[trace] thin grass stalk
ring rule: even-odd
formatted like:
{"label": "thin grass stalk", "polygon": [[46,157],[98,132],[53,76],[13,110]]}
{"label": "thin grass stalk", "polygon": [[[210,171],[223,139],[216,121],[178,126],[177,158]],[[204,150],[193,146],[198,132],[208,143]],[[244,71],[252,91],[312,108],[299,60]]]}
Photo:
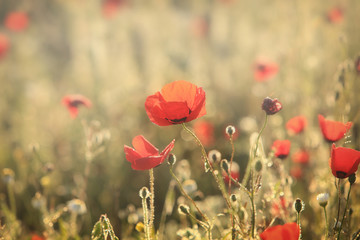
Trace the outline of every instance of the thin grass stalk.
{"label": "thin grass stalk", "polygon": [[349,189],[348,193],[345,207],[342,219],[339,230],[338,234],[337,239],[340,240],[342,227],[343,226],[343,222],[344,222],[347,209],[349,201],[351,188],[352,184],[351,183]]}

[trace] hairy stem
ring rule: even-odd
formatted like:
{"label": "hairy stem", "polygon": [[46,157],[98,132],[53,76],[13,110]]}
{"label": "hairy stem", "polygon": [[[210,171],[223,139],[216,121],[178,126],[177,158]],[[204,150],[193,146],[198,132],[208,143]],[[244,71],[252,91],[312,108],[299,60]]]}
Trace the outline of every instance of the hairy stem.
{"label": "hairy stem", "polygon": [[142,205],[144,218],[145,232],[145,239],[147,240],[151,240],[150,235],[150,231],[148,215],[148,211],[147,207],[146,198],[144,198],[146,197],[142,198]]}
{"label": "hairy stem", "polygon": [[255,147],[253,152],[249,157],[249,162],[248,162],[244,178],[242,182],[245,186],[246,186],[250,176],[250,172],[252,164],[253,159],[257,158],[256,157],[257,152],[260,138],[267,124],[268,119],[268,115],[266,113],[265,118],[265,120],[263,125],[258,135],[255,143]]}
{"label": "hairy stem", "polygon": [[328,222],[327,215],[326,206],[324,206],[323,209],[324,209],[325,221],[326,225],[325,226],[325,240],[329,239],[328,238]]}
{"label": "hairy stem", "polygon": [[153,232],[154,224],[155,206],[154,205],[155,192],[154,194],[154,172],[152,167],[149,171],[150,179],[150,190],[151,194],[150,199],[150,217],[149,221],[150,231],[150,235]]}
{"label": "hairy stem", "polygon": [[351,188],[352,184],[351,183],[349,189],[348,193],[345,207],[342,219],[339,230],[337,239],[340,240],[341,230],[342,230],[343,222],[344,222],[347,209],[349,201]]}

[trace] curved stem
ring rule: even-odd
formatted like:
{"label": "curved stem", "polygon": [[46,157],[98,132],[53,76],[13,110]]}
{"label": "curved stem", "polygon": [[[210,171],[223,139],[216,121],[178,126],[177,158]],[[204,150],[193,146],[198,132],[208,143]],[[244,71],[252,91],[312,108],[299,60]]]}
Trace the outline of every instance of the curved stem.
{"label": "curved stem", "polygon": [[339,230],[337,239],[340,240],[341,230],[342,230],[343,222],[344,222],[347,209],[349,201],[350,193],[352,184],[351,183],[349,189],[348,193],[345,207],[342,219],[340,226],[340,229]]}
{"label": "curved stem", "polygon": [[193,136],[195,140],[201,148],[202,153],[204,161],[205,167],[209,166],[208,167],[216,182],[222,194],[223,198],[224,198],[228,208],[229,209],[231,210],[231,206],[228,196],[224,187],[220,182],[216,174],[215,174],[213,166],[211,165],[209,160],[205,149],[203,145],[195,133],[193,133],[189,128],[188,129],[184,123],[182,123],[182,127],[190,134]]}
{"label": "curved stem", "polygon": [[[231,134],[230,138],[230,142],[232,149],[232,151],[230,161],[230,169],[229,171],[231,176],[232,168],[232,164],[234,156],[235,149],[232,136]],[[233,216],[233,214],[234,213],[230,212],[230,217],[232,228],[232,240],[235,240],[236,234]],[[229,197],[231,194],[231,185],[232,181],[230,179],[228,189]]]}
{"label": "curved stem", "polygon": [[150,235],[150,230],[148,216],[148,211],[146,202],[146,198],[142,198],[142,205],[144,218],[145,232],[145,239],[147,240],[151,240]]}
{"label": "curved stem", "polygon": [[249,162],[248,162],[244,178],[242,183],[246,186],[249,179],[251,166],[252,164],[252,160],[257,157],[256,156],[258,148],[260,138],[267,124],[268,119],[268,115],[266,113],[265,118],[265,120],[263,125],[257,137],[256,141],[255,148],[252,154],[250,154],[249,158]]}

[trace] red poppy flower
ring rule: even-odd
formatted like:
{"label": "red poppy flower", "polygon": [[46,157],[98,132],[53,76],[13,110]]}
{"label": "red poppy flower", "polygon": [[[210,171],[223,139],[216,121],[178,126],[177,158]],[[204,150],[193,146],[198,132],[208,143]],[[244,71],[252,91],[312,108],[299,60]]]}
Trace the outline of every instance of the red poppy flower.
{"label": "red poppy flower", "polygon": [[298,116],[291,118],[286,124],[286,128],[290,134],[297,134],[302,132],[306,126],[307,124],[307,119],[304,117],[306,116]]}
{"label": "red poppy flower", "polygon": [[196,134],[204,146],[209,146],[213,144],[215,140],[214,137],[214,128],[213,124],[207,121],[197,121],[193,126],[195,134]]}
{"label": "red poppy flower", "polygon": [[10,30],[18,32],[23,30],[28,27],[28,22],[29,22],[27,14],[23,12],[12,12],[8,14],[5,20],[5,26]]}
{"label": "red poppy flower", "polygon": [[359,163],[360,163],[360,151],[357,151],[353,149],[342,147],[335,147],[335,144],[332,144],[331,155],[329,162],[330,167],[334,176],[338,178],[346,178],[348,177],[357,171]]}
{"label": "red poppy flower", "polygon": [[209,23],[207,19],[202,17],[198,17],[194,19],[191,24],[191,32],[192,32],[194,36],[201,38],[202,37],[206,37],[206,36],[208,33],[209,27]]}
{"label": "red poppy flower", "polygon": [[[230,174],[232,178],[238,181],[240,177],[240,170],[239,172],[240,168],[239,165],[235,162],[233,162],[231,168],[231,174]],[[222,172],[223,178],[225,183],[228,184],[230,183],[230,179],[228,175],[225,171]],[[230,166],[230,161],[229,163],[229,168]]]}
{"label": "red poppy flower", "polygon": [[347,131],[351,128],[353,122],[349,122],[345,123],[335,121],[327,120],[321,115],[319,113],[318,118],[319,124],[324,137],[327,141],[334,142],[335,142],[343,138]]}
{"label": "red poppy flower", "polygon": [[287,213],[287,207],[288,205],[284,196],[280,196],[279,199],[280,201],[275,200],[272,204],[271,209],[271,214],[274,216],[280,216]]}
{"label": "red poppy flower", "polygon": [[300,233],[299,226],[295,223],[287,223],[283,225],[279,225],[267,228],[264,232],[260,234],[260,238],[263,240],[298,240]]}
{"label": "red poppy flower", "polygon": [[340,23],[343,19],[343,13],[342,9],[341,9],[338,7],[334,7],[328,11],[327,16],[328,21],[332,23]]}
{"label": "red poppy flower", "polygon": [[266,97],[263,101],[262,105],[262,109],[265,111],[267,115],[271,115],[275,114],[281,110],[282,108],[282,104],[275,98],[276,99],[272,99],[268,97]]}
{"label": "red poppy flower", "polygon": [[135,170],[147,170],[155,167],[161,164],[165,159],[173,148],[175,140],[173,140],[160,154],[158,149],[155,147],[141,135],[139,135],[133,138],[132,144],[134,148],[124,145],[124,150],[126,157],[127,161],[131,162],[131,167]]}
{"label": "red poppy flower", "polygon": [[34,234],[31,236],[31,240],[45,240],[45,238],[40,236],[36,234]]}
{"label": "red poppy flower", "polygon": [[273,142],[272,148],[275,152],[274,151],[275,156],[281,159],[283,159],[287,157],[290,151],[291,142],[288,140],[277,140]]}
{"label": "red poppy flower", "polygon": [[77,95],[68,95],[64,97],[63,96],[62,102],[68,109],[72,118],[76,118],[78,114],[78,107],[82,105],[88,108],[92,105],[90,100],[85,97],[81,95],[75,94]]}
{"label": "red poppy flower", "polygon": [[299,166],[295,166],[291,168],[290,171],[290,175],[296,179],[301,179],[303,176],[303,171],[301,167]]}
{"label": "red poppy flower", "polygon": [[304,150],[299,150],[292,155],[292,160],[294,163],[307,164],[309,163],[310,156],[308,152]]}
{"label": "red poppy flower", "polygon": [[107,18],[111,18],[115,16],[118,11],[127,4],[126,1],[127,0],[106,0],[103,2],[102,9],[103,15]]}
{"label": "red poppy flower", "polygon": [[0,33],[0,59],[5,56],[8,50],[10,45],[9,42],[8,38],[4,35]]}
{"label": "red poppy flower", "polygon": [[181,80],[182,81],[176,81],[166,85],[162,88],[160,92],[157,92],[153,95],[148,96],[145,103],[145,107],[147,114],[152,122],[160,126],[165,126],[187,122],[191,121],[206,114],[205,103],[205,93],[203,89],[189,82]]}
{"label": "red poppy flower", "polygon": [[254,75],[254,79],[259,82],[263,82],[268,80],[275,76],[277,74],[278,70],[278,65],[275,63],[263,60],[260,60],[255,63]]}

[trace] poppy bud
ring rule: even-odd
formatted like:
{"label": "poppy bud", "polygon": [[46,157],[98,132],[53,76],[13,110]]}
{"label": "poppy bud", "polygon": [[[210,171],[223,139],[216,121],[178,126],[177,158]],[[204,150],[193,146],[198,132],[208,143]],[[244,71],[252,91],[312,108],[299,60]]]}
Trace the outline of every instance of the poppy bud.
{"label": "poppy bud", "polygon": [[208,155],[210,162],[214,163],[215,162],[220,161],[221,157],[221,153],[217,150],[211,150],[208,154]]}
{"label": "poppy bud", "polygon": [[322,207],[326,207],[328,203],[329,195],[328,193],[322,193],[317,195],[317,200],[320,206]]}
{"label": "poppy bud", "polygon": [[171,167],[172,166],[176,163],[176,156],[174,154],[170,154],[168,158],[168,163]]}
{"label": "poppy bud", "polygon": [[227,160],[225,159],[224,158],[221,162],[221,166],[226,173],[229,174],[229,165]]}
{"label": "poppy bud", "polygon": [[230,137],[234,136],[233,135],[236,131],[235,127],[231,125],[227,126],[225,131],[228,136]]}
{"label": "poppy bud", "polygon": [[267,115],[271,115],[275,114],[281,110],[282,108],[282,104],[275,98],[276,99],[272,99],[268,97],[266,97],[263,101],[262,105],[262,109],[265,111]]}
{"label": "poppy bud", "polygon": [[150,193],[151,194],[148,189],[147,187],[142,187],[139,192],[139,196],[144,199],[145,198],[146,198],[150,197]]}
{"label": "poppy bud", "polygon": [[357,175],[353,174],[348,177],[348,182],[349,180],[350,185],[354,184],[356,180],[356,176]]}
{"label": "poppy bud", "polygon": [[235,194],[231,194],[230,198],[232,202],[236,202],[237,200],[237,198]]}
{"label": "poppy bud", "polygon": [[8,168],[4,168],[2,172],[2,177],[3,181],[7,184],[10,183],[14,181],[15,174],[13,170]]}
{"label": "poppy bud", "polygon": [[304,210],[305,205],[303,201],[299,198],[297,198],[294,203],[294,208],[298,214]]}
{"label": "poppy bud", "polygon": [[255,164],[255,169],[258,173],[259,172],[262,170],[262,162],[261,161],[257,161]]}
{"label": "poppy bud", "polygon": [[180,205],[179,205],[178,209],[179,213],[184,215],[188,215],[190,214],[190,210],[189,206],[185,205],[186,204],[182,204]]}

